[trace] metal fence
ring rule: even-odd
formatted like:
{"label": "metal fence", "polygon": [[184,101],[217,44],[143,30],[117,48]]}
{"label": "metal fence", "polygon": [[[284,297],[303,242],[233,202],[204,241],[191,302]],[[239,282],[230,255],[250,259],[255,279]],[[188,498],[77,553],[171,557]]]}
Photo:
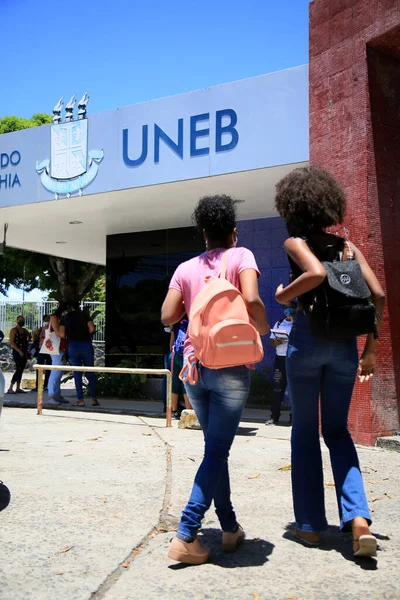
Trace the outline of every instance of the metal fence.
{"label": "metal fence", "polygon": [[[24,315],[25,319],[25,327],[30,331],[34,331],[42,325],[44,315],[51,315],[58,305],[56,301],[32,302],[27,302],[7,301],[0,301],[0,329],[4,334],[6,339],[8,339],[10,330],[15,324],[18,315]],[[91,315],[95,314],[94,320],[96,327],[96,332],[92,340],[102,342],[105,340],[105,302],[82,302],[81,307],[89,311]]]}

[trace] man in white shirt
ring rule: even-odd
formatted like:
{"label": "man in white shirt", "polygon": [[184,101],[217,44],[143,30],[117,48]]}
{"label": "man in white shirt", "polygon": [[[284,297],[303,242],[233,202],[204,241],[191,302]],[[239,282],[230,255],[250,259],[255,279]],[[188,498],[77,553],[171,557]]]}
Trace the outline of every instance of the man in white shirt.
{"label": "man in white shirt", "polygon": [[271,401],[271,417],[266,421],[265,425],[278,425],[281,412],[281,406],[285,393],[287,385],[286,368],[286,358],[289,336],[292,328],[297,306],[296,303],[289,303],[284,310],[284,317],[276,323],[271,331],[269,344],[276,349],[276,353],[273,376],[273,391]]}

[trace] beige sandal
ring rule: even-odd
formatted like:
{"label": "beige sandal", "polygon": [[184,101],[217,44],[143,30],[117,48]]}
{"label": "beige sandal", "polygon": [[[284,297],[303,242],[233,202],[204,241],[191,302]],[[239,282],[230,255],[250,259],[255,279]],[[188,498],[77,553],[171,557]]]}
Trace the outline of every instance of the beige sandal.
{"label": "beige sandal", "polygon": [[192,542],[184,542],[176,537],[174,537],[170,545],[168,553],[168,557],[178,562],[194,565],[199,565],[208,561],[211,552],[201,544],[197,538]]}
{"label": "beige sandal", "polygon": [[359,549],[353,553],[354,557],[372,557],[377,556],[377,539],[371,534],[367,535],[362,535],[357,539],[353,539],[353,543],[359,543]]}
{"label": "beige sandal", "polygon": [[243,543],[245,539],[245,533],[242,527],[238,523],[238,528],[236,532],[232,533],[233,532],[223,532],[222,541],[222,551],[227,552],[233,552],[237,549],[239,545]]}

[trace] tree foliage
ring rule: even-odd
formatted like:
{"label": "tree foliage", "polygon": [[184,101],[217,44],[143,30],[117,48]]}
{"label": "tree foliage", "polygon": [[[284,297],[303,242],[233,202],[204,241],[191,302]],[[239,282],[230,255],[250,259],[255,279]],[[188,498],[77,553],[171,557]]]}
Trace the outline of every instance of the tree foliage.
{"label": "tree foliage", "polygon": [[53,116],[42,113],[34,113],[30,119],[26,119],[21,117],[11,116],[5,116],[0,119],[0,134],[9,133],[46,124],[51,123]]}
{"label": "tree foliage", "polygon": [[[100,300],[101,292],[101,281],[95,284],[99,277],[104,274],[104,267],[63,258],[50,256],[12,248],[6,248],[4,255],[0,257],[0,292],[6,296],[10,286],[29,292],[35,289],[49,292],[49,299],[60,301],[85,299],[95,301],[103,301],[105,296]],[[95,285],[94,295],[90,293]]]}
{"label": "tree foliage", "polygon": [[106,298],[106,278],[104,273],[98,277],[89,293],[85,296],[84,300],[94,302],[105,302]]}
{"label": "tree foliage", "polygon": [[[99,277],[104,274],[104,267],[97,265],[27,251],[13,248],[6,248],[4,255],[0,256],[0,292],[6,296],[10,285],[27,292],[37,289],[50,292],[48,297],[59,301],[89,299],[95,301],[101,293],[101,283],[97,284],[94,294],[97,298],[92,298],[90,293]],[[0,119],[0,134],[8,133],[49,123],[52,121],[53,116],[41,113],[36,113],[29,119],[13,116],[5,116]]]}

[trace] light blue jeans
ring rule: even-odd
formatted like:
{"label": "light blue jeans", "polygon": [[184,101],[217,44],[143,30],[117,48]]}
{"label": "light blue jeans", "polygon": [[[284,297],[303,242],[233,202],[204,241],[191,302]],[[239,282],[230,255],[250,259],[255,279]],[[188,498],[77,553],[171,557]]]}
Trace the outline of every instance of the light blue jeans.
{"label": "light blue jeans", "polygon": [[[48,393],[49,397],[59,397],[61,394],[61,385],[62,371],[51,371],[48,383]],[[64,355],[64,351],[60,351],[60,355],[52,356],[52,365],[61,366]]]}
{"label": "light blue jeans", "polygon": [[190,541],[195,538],[205,514],[214,500],[217,515],[223,531],[235,531],[237,527],[236,516],[231,502],[228,463],[229,452],[235,436],[248,395],[250,383],[250,372],[245,366],[214,370],[199,366],[199,380],[197,385],[185,384],[187,394],[202,427],[205,441],[205,451],[203,460],[197,472],[189,501],[183,512],[177,535],[182,541]]}
{"label": "light blue jeans", "polygon": [[325,530],[327,526],[325,511],[323,470],[319,434],[319,397],[320,402],[322,434],[329,451],[334,478],[341,525],[341,529],[348,529],[354,517],[363,517],[371,522],[356,450],[347,426],[347,420],[358,364],[357,339],[332,342],[317,340],[310,332],[307,315],[298,311],[290,336],[287,357],[287,375],[289,391],[292,404],[292,488],[294,508],[297,528],[304,531],[317,532]]}

